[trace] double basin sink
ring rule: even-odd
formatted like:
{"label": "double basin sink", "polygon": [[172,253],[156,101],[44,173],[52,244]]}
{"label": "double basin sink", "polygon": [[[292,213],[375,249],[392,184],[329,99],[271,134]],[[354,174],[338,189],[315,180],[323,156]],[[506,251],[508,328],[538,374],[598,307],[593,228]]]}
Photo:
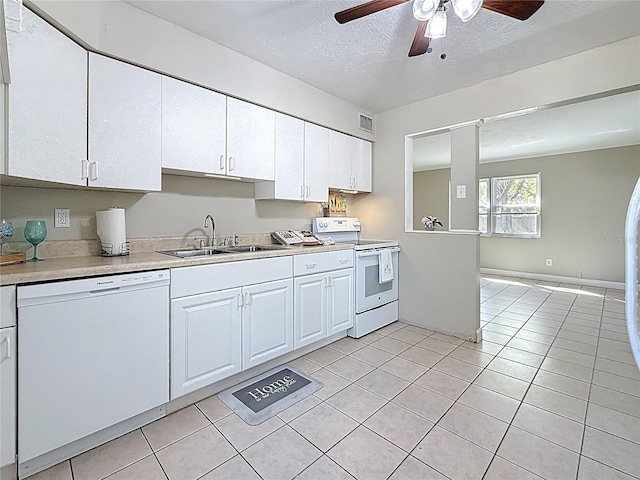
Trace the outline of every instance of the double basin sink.
{"label": "double basin sink", "polygon": [[291,248],[287,246],[274,244],[272,245],[253,245],[231,246],[209,247],[198,249],[181,249],[160,251],[156,252],[181,258],[186,258],[206,256],[222,254],[237,253],[249,253],[265,251],[281,250]]}

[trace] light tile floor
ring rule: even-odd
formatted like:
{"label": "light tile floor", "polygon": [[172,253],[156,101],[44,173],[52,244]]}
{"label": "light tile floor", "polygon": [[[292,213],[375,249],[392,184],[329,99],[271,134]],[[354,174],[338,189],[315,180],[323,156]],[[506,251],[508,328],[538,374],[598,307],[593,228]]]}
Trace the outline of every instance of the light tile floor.
{"label": "light tile floor", "polygon": [[345,338],[291,363],[325,383],[323,389],[259,426],[249,427],[214,396],[33,476],[31,480],[148,479],[178,480],[323,479],[559,479],[640,479],[640,375],[632,357],[625,330],[623,291],[501,277],[482,277],[481,316],[485,341],[475,344],[398,322],[358,340]]}

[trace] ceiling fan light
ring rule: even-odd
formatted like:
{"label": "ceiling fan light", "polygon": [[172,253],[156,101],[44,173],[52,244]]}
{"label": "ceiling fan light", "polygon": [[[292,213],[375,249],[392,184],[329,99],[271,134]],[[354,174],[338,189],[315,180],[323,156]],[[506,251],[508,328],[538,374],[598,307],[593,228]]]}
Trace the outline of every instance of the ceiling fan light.
{"label": "ceiling fan light", "polygon": [[474,18],[479,11],[482,6],[483,0],[452,0],[453,8],[456,14],[463,22],[467,22]]}
{"label": "ceiling fan light", "polygon": [[446,35],[447,19],[445,9],[441,8],[434,13],[431,19],[428,24],[425,32],[425,36],[433,39],[438,38],[444,38]]}
{"label": "ceiling fan light", "polygon": [[426,21],[431,19],[439,5],[440,1],[438,0],[414,0],[413,7],[413,14],[416,19],[420,21]]}

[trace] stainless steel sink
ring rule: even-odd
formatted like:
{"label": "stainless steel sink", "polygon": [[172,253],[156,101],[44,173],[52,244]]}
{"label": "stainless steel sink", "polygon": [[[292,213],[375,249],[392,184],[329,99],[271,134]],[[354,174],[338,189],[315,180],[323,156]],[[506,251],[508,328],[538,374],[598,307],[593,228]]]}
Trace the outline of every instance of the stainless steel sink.
{"label": "stainless steel sink", "polygon": [[229,253],[235,253],[254,252],[265,251],[280,250],[290,248],[283,245],[270,244],[272,245],[247,245],[235,246],[219,247],[223,250]]}
{"label": "stainless steel sink", "polygon": [[184,249],[174,250],[158,251],[158,253],[184,258],[207,256],[219,254],[230,253],[218,248],[207,248],[203,249]]}
{"label": "stainless steel sink", "polygon": [[160,251],[156,252],[164,254],[183,258],[200,257],[220,254],[241,253],[247,253],[265,251],[287,249],[287,246],[274,244],[270,245],[253,245],[231,246],[223,246],[211,248],[197,249],[184,249]]}

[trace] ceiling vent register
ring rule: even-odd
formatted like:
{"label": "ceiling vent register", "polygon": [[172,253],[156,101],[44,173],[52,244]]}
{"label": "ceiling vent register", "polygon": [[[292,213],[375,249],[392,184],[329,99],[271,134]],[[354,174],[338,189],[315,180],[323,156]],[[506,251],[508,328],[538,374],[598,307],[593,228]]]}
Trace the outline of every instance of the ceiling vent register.
{"label": "ceiling vent register", "polygon": [[373,118],[369,116],[359,113],[359,128],[370,133],[374,133],[373,126]]}

